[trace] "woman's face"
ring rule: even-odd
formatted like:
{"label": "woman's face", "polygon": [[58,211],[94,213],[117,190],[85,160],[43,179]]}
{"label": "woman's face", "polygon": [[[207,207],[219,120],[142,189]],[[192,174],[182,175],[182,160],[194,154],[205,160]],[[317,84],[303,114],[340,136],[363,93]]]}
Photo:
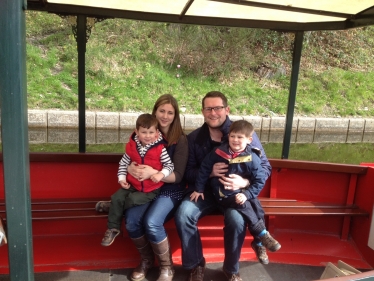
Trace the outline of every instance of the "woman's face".
{"label": "woman's face", "polygon": [[175,115],[175,111],[174,107],[170,104],[163,104],[158,107],[155,113],[156,119],[158,120],[160,129],[164,134],[167,133],[170,127],[170,126],[174,119]]}

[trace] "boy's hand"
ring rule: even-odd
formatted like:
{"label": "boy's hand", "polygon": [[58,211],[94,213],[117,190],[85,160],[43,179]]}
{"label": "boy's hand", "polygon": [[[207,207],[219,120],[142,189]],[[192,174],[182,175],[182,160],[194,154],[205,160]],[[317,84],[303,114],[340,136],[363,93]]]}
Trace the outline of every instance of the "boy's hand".
{"label": "boy's hand", "polygon": [[198,199],[201,195],[203,201],[204,199],[204,195],[205,194],[201,193],[194,191],[190,196],[190,201],[195,201],[196,203]]}
{"label": "boy's hand", "polygon": [[120,183],[118,184],[120,184],[122,188],[127,189],[131,188],[130,187],[130,184],[123,180],[122,180],[118,182]]}
{"label": "boy's hand", "polygon": [[158,183],[160,181],[164,178],[164,174],[160,172],[158,173],[157,173],[151,176],[150,178],[154,183]]}
{"label": "boy's hand", "polygon": [[245,203],[246,200],[247,202],[247,200],[246,196],[242,193],[237,193],[235,196],[236,201],[235,201],[236,203],[241,205]]}

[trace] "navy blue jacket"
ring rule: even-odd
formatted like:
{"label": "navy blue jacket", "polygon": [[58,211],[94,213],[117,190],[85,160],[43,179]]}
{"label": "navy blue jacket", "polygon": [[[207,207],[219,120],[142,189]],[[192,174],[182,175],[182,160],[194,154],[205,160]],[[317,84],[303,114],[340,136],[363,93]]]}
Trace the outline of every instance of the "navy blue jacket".
{"label": "navy blue jacket", "polygon": [[[188,159],[185,172],[185,178],[187,182],[188,187],[187,192],[191,192],[195,191],[195,182],[201,164],[205,156],[210,153],[213,149],[228,140],[229,128],[232,122],[227,116],[225,121],[222,125],[220,129],[223,135],[222,141],[220,143],[212,141],[210,135],[208,125],[205,123],[199,128],[190,133],[187,137],[188,141]],[[258,137],[254,131],[253,135],[252,146],[260,149],[261,153],[261,165],[265,171],[265,180],[269,177],[271,173],[271,166],[268,160]]]}
{"label": "navy blue jacket", "polygon": [[230,155],[229,148],[229,144],[226,143],[216,148],[206,156],[201,164],[197,178],[195,182],[197,192],[203,193],[206,185],[209,181],[209,177],[211,173],[213,165],[216,163],[221,162],[228,164],[228,171],[225,175],[236,174],[250,181],[250,185],[247,189],[233,190],[225,190],[224,186],[219,182],[219,177],[214,177],[210,179],[210,185],[217,200],[241,192],[245,194],[248,199],[252,199],[257,198],[260,192],[264,187],[266,179],[265,170],[261,167],[260,151],[248,145],[244,151],[234,158]]}

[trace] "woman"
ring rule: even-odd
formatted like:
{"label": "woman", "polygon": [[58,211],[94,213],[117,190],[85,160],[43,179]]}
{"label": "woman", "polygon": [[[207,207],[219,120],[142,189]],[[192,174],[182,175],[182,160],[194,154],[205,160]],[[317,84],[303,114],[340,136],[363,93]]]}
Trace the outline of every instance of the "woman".
{"label": "woman", "polygon": [[[163,134],[168,143],[167,150],[174,164],[174,172],[163,180],[165,184],[161,188],[160,194],[155,200],[150,203],[128,209],[125,213],[125,218],[126,228],[131,238],[139,252],[141,257],[141,262],[133,271],[131,275],[131,280],[136,281],[143,280],[149,269],[153,266],[155,254],[160,268],[160,274],[157,281],[165,281],[172,280],[174,273],[169,241],[163,224],[172,218],[182,198],[185,187],[185,183],[182,181],[187,161],[188,153],[188,148],[187,139],[182,129],[180,121],[178,104],[175,98],[167,93],[159,97],[154,106],[152,113],[156,117],[159,122],[159,129]],[[129,167],[128,172],[141,181],[146,179],[156,172],[154,169],[145,165],[139,165],[132,163]]]}

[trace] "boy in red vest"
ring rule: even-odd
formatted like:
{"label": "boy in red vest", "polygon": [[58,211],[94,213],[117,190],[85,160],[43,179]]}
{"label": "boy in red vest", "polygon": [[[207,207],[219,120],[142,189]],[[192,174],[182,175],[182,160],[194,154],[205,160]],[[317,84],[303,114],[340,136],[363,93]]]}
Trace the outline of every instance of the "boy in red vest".
{"label": "boy in red vest", "polygon": [[[122,188],[111,196],[111,203],[108,216],[108,228],[100,245],[107,246],[112,244],[115,238],[119,235],[121,222],[124,210],[139,205],[145,204],[153,200],[159,194],[160,188],[163,184],[162,179],[168,176],[173,172],[174,166],[164,146],[166,143],[158,129],[158,122],[156,118],[150,114],[142,114],[137,118],[135,131],[131,136],[126,146],[126,152],[123,156],[119,164],[118,177],[118,181]],[[148,165],[159,171],[150,177],[152,178],[141,181],[127,173],[127,169],[131,162]]]}

